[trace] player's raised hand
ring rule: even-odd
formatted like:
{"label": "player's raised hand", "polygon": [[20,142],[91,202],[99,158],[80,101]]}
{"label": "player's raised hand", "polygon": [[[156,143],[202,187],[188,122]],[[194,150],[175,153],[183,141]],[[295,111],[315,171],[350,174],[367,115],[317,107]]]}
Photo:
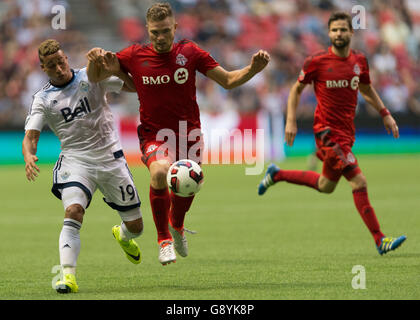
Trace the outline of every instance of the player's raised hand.
{"label": "player's raised hand", "polygon": [[105,50],[101,48],[92,48],[86,55],[87,59],[92,62],[100,64],[104,63],[103,62],[104,57],[105,53]]}
{"label": "player's raised hand", "polygon": [[270,56],[266,51],[262,50],[261,50],[252,56],[251,65],[251,71],[254,71],[252,72],[257,73],[263,70],[266,66],[270,60]]}
{"label": "player's raised hand", "polygon": [[296,121],[288,121],[286,122],[285,131],[285,140],[288,146],[293,146],[294,141],[297,133],[297,126]]}
{"label": "player's raised hand", "polygon": [[38,162],[38,157],[35,155],[27,155],[29,156],[25,157],[25,166],[26,176],[29,181],[35,181],[35,179],[40,171],[39,167],[36,164],[37,160]]}
{"label": "player's raised hand", "polygon": [[392,116],[393,115],[388,115],[383,118],[384,125],[389,135],[392,131],[394,138],[399,138],[399,129],[396,122]]}
{"label": "player's raised hand", "polygon": [[114,75],[120,72],[120,65],[117,57],[116,54],[110,51],[106,51],[104,55],[104,58],[102,64],[105,70]]}

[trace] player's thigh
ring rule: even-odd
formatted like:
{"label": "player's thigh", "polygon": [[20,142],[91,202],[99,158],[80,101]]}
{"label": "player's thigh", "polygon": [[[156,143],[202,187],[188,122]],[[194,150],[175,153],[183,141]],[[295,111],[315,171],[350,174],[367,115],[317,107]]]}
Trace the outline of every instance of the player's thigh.
{"label": "player's thigh", "polygon": [[81,163],[69,158],[65,156],[60,156],[53,169],[53,184],[52,191],[55,196],[63,202],[64,209],[66,209],[73,204],[80,204],[85,210],[89,205],[96,188],[95,173]]}
{"label": "player's thigh", "polygon": [[142,154],[141,158],[143,163],[150,169],[150,165],[154,162],[159,161],[159,162],[164,161],[171,163],[176,160],[176,142],[169,142],[157,141],[154,139],[141,139],[140,147]]}
{"label": "player's thigh", "polygon": [[134,183],[133,177],[124,158],[117,159],[105,170],[98,172],[98,176],[97,183],[98,187],[104,196],[104,201],[112,208],[120,212],[134,215],[130,216],[128,221],[132,219],[134,220],[140,218],[141,214],[139,209],[141,201],[140,200],[137,189]]}
{"label": "player's thigh", "polygon": [[176,160],[180,160],[187,159],[192,160],[201,165],[203,156],[204,148],[204,139],[200,129],[196,128],[191,131],[188,136],[189,141],[186,142],[186,148],[180,148],[178,151]]}

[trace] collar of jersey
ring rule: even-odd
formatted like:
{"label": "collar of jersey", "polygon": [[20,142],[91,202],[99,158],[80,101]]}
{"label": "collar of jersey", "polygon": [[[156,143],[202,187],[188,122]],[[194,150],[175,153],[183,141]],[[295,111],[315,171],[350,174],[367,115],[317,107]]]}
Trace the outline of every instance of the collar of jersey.
{"label": "collar of jersey", "polygon": [[59,88],[61,89],[64,88],[73,82],[74,78],[75,78],[75,74],[73,69],[71,69],[72,74],[72,78],[66,83],[62,85],[55,85],[51,83],[51,81],[48,82],[54,87]]}
{"label": "collar of jersey", "polygon": [[350,47],[349,55],[346,57],[341,57],[335,54],[332,50],[332,46],[331,46],[327,48],[329,49],[328,50],[329,54],[330,54],[336,58],[338,59],[345,60],[349,58],[351,56],[352,52],[351,48]]}

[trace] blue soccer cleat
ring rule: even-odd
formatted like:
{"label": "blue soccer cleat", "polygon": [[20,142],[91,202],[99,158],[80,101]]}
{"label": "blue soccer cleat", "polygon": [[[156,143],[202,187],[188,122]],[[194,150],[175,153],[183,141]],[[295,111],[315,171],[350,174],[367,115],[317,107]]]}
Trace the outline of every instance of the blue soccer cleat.
{"label": "blue soccer cleat", "polygon": [[404,235],[397,238],[388,237],[384,237],[381,239],[381,243],[378,247],[377,245],[377,249],[380,255],[382,255],[388,252],[396,249],[406,240],[406,235],[405,237]]}
{"label": "blue soccer cleat", "polygon": [[281,169],[278,167],[273,163],[268,166],[266,173],[264,177],[260,183],[258,187],[258,195],[263,195],[270,186],[274,185],[275,182],[273,181],[274,177],[274,175]]}

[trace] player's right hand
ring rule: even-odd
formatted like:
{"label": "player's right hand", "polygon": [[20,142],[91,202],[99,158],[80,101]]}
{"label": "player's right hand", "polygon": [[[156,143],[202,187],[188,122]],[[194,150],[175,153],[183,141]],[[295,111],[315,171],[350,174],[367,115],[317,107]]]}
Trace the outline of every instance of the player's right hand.
{"label": "player's right hand", "polygon": [[38,157],[35,155],[30,155],[26,158],[25,159],[25,166],[26,176],[29,181],[35,181],[35,179],[40,171],[39,167],[34,163],[38,161]]}
{"label": "player's right hand", "polygon": [[296,121],[288,121],[286,122],[285,131],[285,140],[287,145],[292,147],[297,133],[297,126]]}

